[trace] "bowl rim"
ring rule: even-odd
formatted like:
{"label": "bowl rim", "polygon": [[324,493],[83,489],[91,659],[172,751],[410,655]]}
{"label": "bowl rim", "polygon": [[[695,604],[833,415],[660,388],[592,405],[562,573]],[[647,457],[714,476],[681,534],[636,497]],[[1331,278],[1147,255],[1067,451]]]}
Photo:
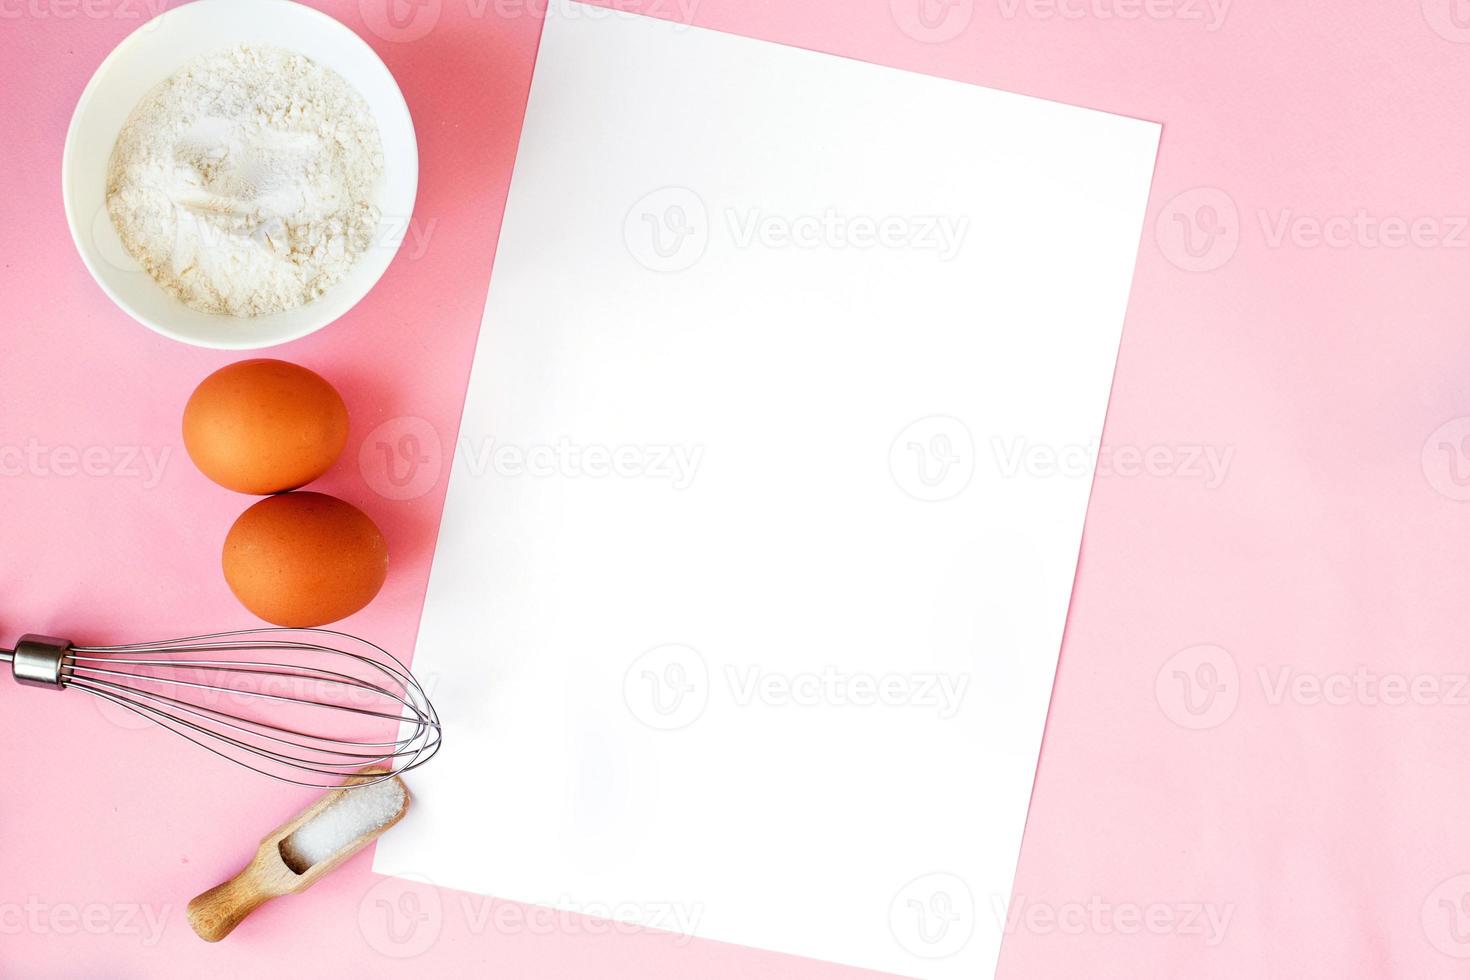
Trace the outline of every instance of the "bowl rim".
{"label": "bowl rim", "polygon": [[194,347],[221,350],[257,350],[278,346],[309,336],[345,316],[374,290],[403,245],[399,242],[380,271],[357,297],[337,314],[317,323],[308,318],[300,327],[262,343],[243,335],[240,339],[207,339],[189,335],[140,314],[112,288],[96,266],[82,240],[83,233],[68,179],[79,136],[79,122],[87,105],[94,99],[109,68],[143,32],[156,29],[160,22],[185,10],[203,7],[228,7],[235,11],[248,7],[280,10],[290,8],[345,36],[349,45],[357,45],[389,78],[394,97],[384,107],[374,107],[375,119],[387,114],[399,118],[410,138],[408,166],[411,190],[407,211],[411,217],[417,203],[419,172],[418,138],[411,113],[396,77],[371,45],[349,26],[324,11],[291,0],[191,0],[148,19],[119,41],[96,67],[78,99],[69,122],[63,148],[60,170],[63,207],[72,242],[90,276],[117,308],[138,323],[167,338]]}

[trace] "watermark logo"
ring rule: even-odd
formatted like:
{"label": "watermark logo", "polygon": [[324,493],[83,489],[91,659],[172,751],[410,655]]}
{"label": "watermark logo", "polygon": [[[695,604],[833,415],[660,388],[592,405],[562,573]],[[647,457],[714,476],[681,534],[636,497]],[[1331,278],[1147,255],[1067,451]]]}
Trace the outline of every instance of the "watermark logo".
{"label": "watermark logo", "polygon": [[398,43],[406,43],[419,40],[429,34],[437,25],[442,14],[443,0],[359,0],[359,11],[368,30],[383,40]]}
{"label": "watermark logo", "polygon": [[358,459],[360,472],[370,488],[381,496],[393,500],[406,500],[421,497],[437,485],[442,469],[442,450],[438,432],[430,422],[418,417],[404,416],[387,420],[375,428],[361,444]]}
{"label": "watermark logo", "polygon": [[1459,417],[1446,422],[1430,434],[1423,447],[1421,455],[1422,470],[1429,485],[1440,494],[1454,501],[1470,501],[1470,417]]}
{"label": "watermark logo", "polygon": [[1465,0],[1421,0],[1423,16],[1432,30],[1446,40],[1456,43],[1470,43],[1470,3]]}
{"label": "watermark logo", "polygon": [[1236,709],[1240,695],[1240,679],[1237,665],[1231,654],[1223,648],[1215,645],[1198,645],[1181,650],[1166,661],[1156,676],[1155,689],[1156,699],[1165,716],[1182,727],[1194,730],[1214,729],[1229,719]]}
{"label": "watermark logo", "polygon": [[927,44],[943,43],[954,39],[965,31],[973,19],[974,0],[890,0],[890,13],[899,30],[912,39]]}
{"label": "watermark logo", "polygon": [[958,496],[969,484],[974,474],[976,455],[973,437],[966,424],[955,417],[936,415],[916,420],[904,428],[889,445],[889,466],[892,477],[899,488],[916,499],[927,502],[945,501]]}
{"label": "watermark logo", "polygon": [[624,675],[623,690],[625,703],[635,718],[654,729],[668,731],[687,727],[702,715],[708,703],[710,691],[709,673],[705,661],[696,650],[682,644],[667,644],[646,651],[632,662]]}
{"label": "watermark logo", "polygon": [[1421,909],[1421,925],[1426,936],[1433,947],[1444,955],[1458,959],[1470,959],[1470,874],[1459,874],[1444,881],[1434,888],[1426,898]]}
{"label": "watermark logo", "polygon": [[419,876],[406,875],[381,879],[371,886],[358,903],[358,924],[360,932],[370,947],[383,956],[396,959],[406,959],[422,955],[438,942],[443,928],[444,912],[442,897],[438,889],[426,879]]}
{"label": "watermark logo", "polygon": [[954,874],[936,872],[917,877],[901,888],[890,903],[889,924],[891,933],[900,946],[911,955],[926,959],[940,959],[954,956],[963,950],[972,937],[976,926],[976,909],[973,894],[965,881]]}
{"label": "watermark logo", "polygon": [[693,266],[704,254],[710,238],[710,224],[707,210],[701,197],[689,188],[671,186],[658,189],[646,195],[633,205],[625,216],[623,234],[629,252],[638,263],[651,271],[665,273],[683,271]]}
{"label": "watermark logo", "polygon": [[1219,188],[1201,187],[1183,192],[1168,202],[1158,215],[1155,228],[1157,242],[1164,256],[1177,267],[1190,272],[1207,272],[1221,268],[1234,256],[1240,240],[1240,223],[1238,210],[1231,196]]}

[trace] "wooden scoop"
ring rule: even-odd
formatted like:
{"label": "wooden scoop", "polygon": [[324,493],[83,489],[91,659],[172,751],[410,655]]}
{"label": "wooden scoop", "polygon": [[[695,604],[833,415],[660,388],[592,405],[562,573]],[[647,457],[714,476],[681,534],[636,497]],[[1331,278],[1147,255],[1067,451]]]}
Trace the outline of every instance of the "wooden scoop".
{"label": "wooden scoop", "polygon": [[[270,899],[304,891],[376,839],[402,819],[410,806],[410,795],[401,780],[395,776],[391,780],[402,793],[402,803],[396,814],[309,866],[304,865],[299,851],[291,846],[290,840],[297,830],[310,823],[350,792],[346,787],[370,780],[385,770],[369,769],[347,780],[344,788],[327,793],[309,807],[264,838],[251,862],[233,878],[201,894],[188,903],[187,912],[191,926],[200,937],[209,942],[217,942],[227,936],[253,911]],[[369,793],[371,788],[354,792]]]}

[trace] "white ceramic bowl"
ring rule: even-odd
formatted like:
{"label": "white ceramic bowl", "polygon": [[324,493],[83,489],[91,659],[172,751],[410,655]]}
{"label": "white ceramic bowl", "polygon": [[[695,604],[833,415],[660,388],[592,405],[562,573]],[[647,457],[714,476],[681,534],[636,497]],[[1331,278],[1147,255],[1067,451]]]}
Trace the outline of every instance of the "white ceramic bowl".
{"label": "white ceramic bowl", "polygon": [[[286,0],[195,0],[152,19],[128,37],[103,61],[80,97],[67,134],[62,169],[64,207],[72,235],[86,267],[109,297],[133,318],[161,334],[189,344],[220,349],[252,349],[275,345],[310,334],[342,316],[369,292],[391,262],[411,216],[417,190],[418,156],[412,121],[402,94],[388,69],[369,46],[350,29],[324,13]],[[108,161],[119,130],[144,94],[196,57],[241,43],[269,45],[300,53],[337,72],[362,95],[375,116],[383,146],[385,167],[376,202],[383,216],[373,245],[341,280],[315,301],[292,310],[249,319],[193,311],[160,287],[126,252],[107,212],[105,197]]]}

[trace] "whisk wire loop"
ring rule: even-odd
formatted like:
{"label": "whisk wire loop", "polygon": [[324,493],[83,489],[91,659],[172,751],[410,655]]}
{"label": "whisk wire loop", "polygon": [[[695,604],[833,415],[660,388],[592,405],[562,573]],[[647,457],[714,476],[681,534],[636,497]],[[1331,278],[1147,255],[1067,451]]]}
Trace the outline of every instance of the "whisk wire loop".
{"label": "whisk wire loop", "polygon": [[358,787],[406,773],[428,762],[442,745],[442,725],[425,689],[402,662],[377,644],[334,630],[268,628],[214,633],[157,641],[103,646],[72,644],[66,640],[27,634],[12,650],[0,650],[0,663],[10,662],[15,679],[27,684],[79,690],[121,708],[246,769],[297,785],[330,788],[368,765],[386,770]]}

